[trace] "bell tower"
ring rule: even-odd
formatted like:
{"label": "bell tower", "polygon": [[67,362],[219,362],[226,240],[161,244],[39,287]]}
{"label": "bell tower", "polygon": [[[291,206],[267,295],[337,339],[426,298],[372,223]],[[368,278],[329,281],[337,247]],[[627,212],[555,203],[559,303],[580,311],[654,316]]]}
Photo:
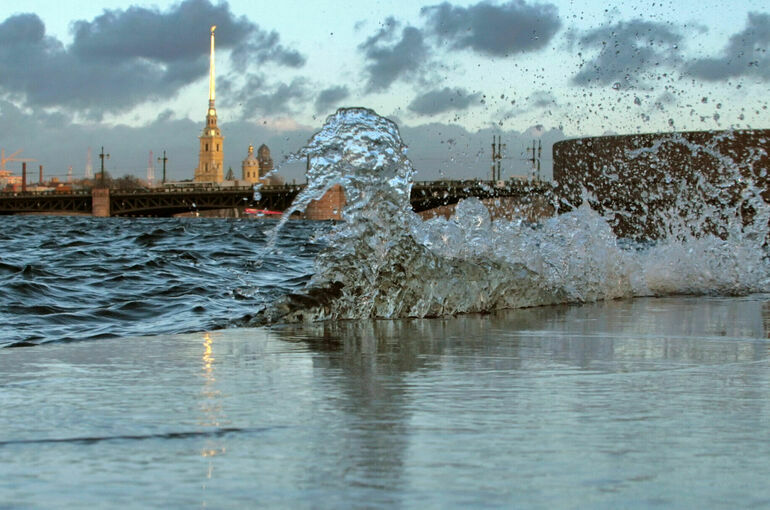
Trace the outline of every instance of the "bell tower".
{"label": "bell tower", "polygon": [[209,92],[209,102],[205,126],[200,137],[199,165],[194,174],[194,182],[213,182],[220,183],[224,181],[223,166],[224,155],[223,150],[223,137],[217,125],[217,116],[215,106],[215,32],[216,26],[211,26]]}

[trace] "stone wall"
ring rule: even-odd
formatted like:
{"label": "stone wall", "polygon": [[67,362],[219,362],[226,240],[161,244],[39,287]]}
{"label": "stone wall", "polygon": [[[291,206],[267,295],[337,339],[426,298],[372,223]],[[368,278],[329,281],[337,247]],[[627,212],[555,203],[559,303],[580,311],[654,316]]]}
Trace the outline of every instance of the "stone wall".
{"label": "stone wall", "polygon": [[[670,210],[682,197],[697,202],[702,195],[701,204],[721,208],[726,200],[738,200],[743,184],[753,182],[763,190],[763,198],[767,201],[770,197],[767,172],[770,168],[770,130],[737,130],[732,131],[708,131],[610,136],[574,139],[557,142],[553,147],[554,179],[559,185],[558,191],[565,203],[574,207],[580,205],[584,189],[590,194],[592,206],[602,212],[614,213],[612,225],[617,235],[640,239],[661,237],[663,233],[661,222],[662,211]],[[716,190],[712,197],[701,190]],[[751,211],[746,211],[748,222]]]}
{"label": "stone wall", "polygon": [[91,192],[92,194],[92,216],[97,217],[110,217],[110,190],[107,188],[93,188]]}
{"label": "stone wall", "polygon": [[305,218],[309,220],[342,220],[342,210],[346,203],[345,194],[343,189],[340,185],[336,185],[329,189],[326,193],[320,200],[310,202],[307,207],[305,213]]}

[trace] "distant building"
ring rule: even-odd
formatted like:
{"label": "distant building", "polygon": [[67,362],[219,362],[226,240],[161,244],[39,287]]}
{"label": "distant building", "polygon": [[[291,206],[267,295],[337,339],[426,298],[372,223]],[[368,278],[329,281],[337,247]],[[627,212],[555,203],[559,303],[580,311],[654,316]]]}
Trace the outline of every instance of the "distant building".
{"label": "distant building", "polygon": [[270,154],[270,149],[263,143],[258,150],[258,159],[260,166],[260,177],[265,177],[270,171],[274,170],[273,161]]}
{"label": "distant building", "polygon": [[253,145],[249,145],[247,157],[242,161],[242,179],[247,181],[253,184],[258,183],[269,184],[273,183],[277,179],[266,177],[274,168],[269,148],[263,143],[259,148],[255,157]]}
{"label": "distant building", "polygon": [[[198,166],[195,170],[193,181],[198,182],[222,183],[225,179],[223,170],[224,162],[223,137],[217,123],[217,115],[215,107],[215,41],[214,32],[216,27],[212,26],[211,32],[210,76],[209,85],[209,102],[205,126],[199,140],[200,145]],[[269,148],[265,144],[261,144],[255,157],[253,145],[249,145],[247,157],[242,161],[242,179],[250,183],[277,184],[283,181],[276,176],[266,177],[274,168]],[[235,180],[231,170],[227,175],[227,181]]]}
{"label": "distant building", "polygon": [[209,182],[220,183],[224,181],[223,164],[224,159],[223,144],[223,137],[217,125],[217,115],[215,107],[215,50],[214,33],[216,26],[211,26],[211,35],[210,71],[209,90],[209,104],[206,117],[206,124],[200,137],[199,163],[194,174],[193,182]]}
{"label": "distant building", "polygon": [[11,188],[20,187],[22,178],[23,177],[19,176],[13,175],[11,171],[5,170],[0,170],[0,189],[3,189],[7,187]]}
{"label": "distant building", "polygon": [[251,183],[255,183],[259,182],[260,173],[259,170],[259,162],[254,154],[254,149],[253,145],[249,145],[247,157],[242,161],[242,179]]}

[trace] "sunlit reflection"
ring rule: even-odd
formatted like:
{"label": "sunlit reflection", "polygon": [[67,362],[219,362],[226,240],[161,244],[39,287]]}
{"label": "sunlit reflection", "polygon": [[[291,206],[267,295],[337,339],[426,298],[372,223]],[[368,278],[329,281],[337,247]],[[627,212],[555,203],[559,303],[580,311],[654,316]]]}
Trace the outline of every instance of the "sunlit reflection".
{"label": "sunlit reflection", "polygon": [[[204,333],[203,340],[202,367],[203,385],[201,393],[200,409],[202,413],[198,424],[205,427],[220,427],[222,415],[221,392],[217,387],[217,380],[215,376],[215,358],[213,352],[213,338],[210,333]],[[205,479],[201,487],[206,488],[213,478],[214,468],[214,457],[226,454],[226,447],[221,444],[221,439],[208,439],[202,446],[200,452],[201,458],[207,459]],[[207,506],[204,499],[202,506]]]}
{"label": "sunlit reflection", "polygon": [[211,378],[212,382],[214,380],[213,377],[212,362],[214,361],[214,357],[212,355],[212,348],[213,340],[210,334],[206,333],[204,336],[204,352],[202,357],[204,364],[204,370],[206,373],[207,379]]}
{"label": "sunlit reflection", "polygon": [[221,447],[223,448],[206,448],[202,450],[201,455],[203,457],[213,457],[224,454],[226,451],[226,447]]}
{"label": "sunlit reflection", "polygon": [[203,415],[200,424],[204,426],[215,427],[220,426],[221,403],[220,401],[221,393],[216,387],[216,378],[214,373],[213,338],[209,333],[205,333],[203,345],[204,349],[202,359],[203,364],[202,368],[204,380],[204,384],[201,392],[202,400],[200,405]]}

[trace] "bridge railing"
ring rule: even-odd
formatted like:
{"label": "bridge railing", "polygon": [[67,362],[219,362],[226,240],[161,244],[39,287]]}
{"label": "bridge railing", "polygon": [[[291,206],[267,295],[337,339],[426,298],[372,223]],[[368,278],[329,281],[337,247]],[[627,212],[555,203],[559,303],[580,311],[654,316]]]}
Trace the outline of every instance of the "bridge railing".
{"label": "bridge railing", "polygon": [[[142,188],[134,190],[111,190],[111,192],[118,193],[129,193],[133,194],[154,193],[191,193],[212,192],[225,193],[229,192],[236,193],[250,193],[254,190],[253,186],[219,186],[208,183],[181,183],[183,184],[168,185],[151,188]],[[259,188],[259,192],[270,191],[298,191],[306,186],[303,184],[285,184],[281,185],[264,185]]]}
{"label": "bridge railing", "polygon": [[71,190],[65,191],[49,190],[47,191],[28,191],[24,192],[18,191],[0,191],[0,198],[21,197],[48,196],[75,195],[80,196],[91,196],[91,190]]}

